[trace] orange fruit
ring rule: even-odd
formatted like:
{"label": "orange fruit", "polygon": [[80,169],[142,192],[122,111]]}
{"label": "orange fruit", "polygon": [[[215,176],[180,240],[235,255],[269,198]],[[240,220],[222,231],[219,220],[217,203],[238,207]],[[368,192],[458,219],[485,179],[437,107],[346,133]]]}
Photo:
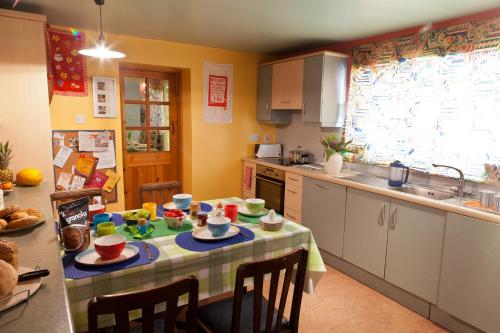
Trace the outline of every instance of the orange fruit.
{"label": "orange fruit", "polygon": [[3,190],[12,190],[14,186],[12,182],[4,182],[6,183],[2,183],[1,188]]}

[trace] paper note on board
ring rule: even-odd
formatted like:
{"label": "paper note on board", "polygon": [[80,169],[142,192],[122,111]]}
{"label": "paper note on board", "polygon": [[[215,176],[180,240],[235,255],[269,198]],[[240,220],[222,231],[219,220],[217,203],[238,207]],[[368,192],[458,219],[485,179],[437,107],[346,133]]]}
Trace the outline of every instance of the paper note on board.
{"label": "paper note on board", "polygon": [[109,145],[109,132],[94,132],[81,131],[78,132],[79,146],[79,151],[99,152],[106,151]]}
{"label": "paper note on board", "polygon": [[54,132],[53,134],[53,138],[59,140],[64,140],[65,136],[65,134],[63,133],[58,132]]}
{"label": "paper note on board", "polygon": [[71,189],[75,190],[80,189],[82,189],[84,185],[86,179],[83,177],[79,177],[81,176],[74,175],[73,178],[73,180],[71,184]]}
{"label": "paper note on board", "polygon": [[54,159],[53,164],[58,167],[61,168],[63,168],[66,163],[72,152],[71,148],[65,146],[61,146],[59,150]]}
{"label": "paper note on board", "polygon": [[103,190],[109,193],[112,192],[115,187],[117,182],[119,181],[120,177],[118,174],[113,171],[109,170],[106,171],[106,176],[108,176],[108,178],[103,187]]}
{"label": "paper note on board", "polygon": [[113,140],[109,140],[109,142],[107,150],[102,152],[94,152],[93,155],[99,159],[96,169],[114,168],[116,165],[114,142]]}
{"label": "paper note on board", "polygon": [[62,172],[61,172],[57,181],[56,188],[56,189],[65,190],[69,190],[70,188],[70,183],[72,175],[70,173]]}

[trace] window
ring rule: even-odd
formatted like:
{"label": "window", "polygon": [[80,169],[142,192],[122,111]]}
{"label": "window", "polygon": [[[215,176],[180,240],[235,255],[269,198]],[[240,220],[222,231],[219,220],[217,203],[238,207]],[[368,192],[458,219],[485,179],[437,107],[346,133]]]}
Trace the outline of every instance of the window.
{"label": "window", "polygon": [[[361,159],[365,163],[387,164],[397,159],[409,166],[426,171],[435,172],[431,163],[448,164],[461,168],[469,180],[482,180],[485,164],[500,164],[500,38],[498,32],[500,28],[500,18],[454,26],[421,34],[358,46],[353,49],[353,60],[345,134],[356,144],[365,146],[365,152]],[[449,175],[456,176],[452,170]]]}

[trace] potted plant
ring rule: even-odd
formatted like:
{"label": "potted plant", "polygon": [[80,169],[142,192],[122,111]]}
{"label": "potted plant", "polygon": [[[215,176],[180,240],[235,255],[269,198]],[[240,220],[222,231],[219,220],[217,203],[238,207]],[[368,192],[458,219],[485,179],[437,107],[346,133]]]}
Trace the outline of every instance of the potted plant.
{"label": "potted plant", "polygon": [[346,141],[344,137],[338,139],[336,135],[332,134],[320,139],[320,143],[322,144],[324,148],[325,164],[324,164],[326,172],[334,176],[338,176],[342,167],[343,159],[343,154],[355,152],[349,148],[350,143],[351,145],[352,140]]}

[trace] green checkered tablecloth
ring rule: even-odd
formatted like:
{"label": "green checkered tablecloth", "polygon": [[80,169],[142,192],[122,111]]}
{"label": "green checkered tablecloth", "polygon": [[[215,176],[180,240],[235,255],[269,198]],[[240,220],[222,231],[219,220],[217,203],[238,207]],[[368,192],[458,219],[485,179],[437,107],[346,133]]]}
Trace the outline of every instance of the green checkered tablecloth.
{"label": "green checkered tablecloth", "polygon": [[[66,284],[71,310],[76,331],[87,331],[87,303],[92,297],[100,295],[147,289],[160,285],[164,285],[191,275],[196,276],[199,280],[199,298],[203,299],[234,290],[235,278],[237,267],[244,262],[261,260],[279,256],[302,247],[309,249],[308,270],[308,277],[305,288],[307,293],[312,293],[317,283],[326,269],[310,230],[291,221],[287,221],[281,231],[262,231],[258,225],[244,223],[240,223],[255,233],[255,237],[253,241],[238,244],[206,252],[193,252],[177,246],[175,242],[175,235],[150,239],[146,242],[153,244],[159,248],[160,252],[159,258],[154,263],[78,280],[66,279]],[[217,202],[243,204],[242,200],[237,197],[207,201],[213,204]],[[112,318],[104,316],[100,318],[100,325],[112,325]]]}

